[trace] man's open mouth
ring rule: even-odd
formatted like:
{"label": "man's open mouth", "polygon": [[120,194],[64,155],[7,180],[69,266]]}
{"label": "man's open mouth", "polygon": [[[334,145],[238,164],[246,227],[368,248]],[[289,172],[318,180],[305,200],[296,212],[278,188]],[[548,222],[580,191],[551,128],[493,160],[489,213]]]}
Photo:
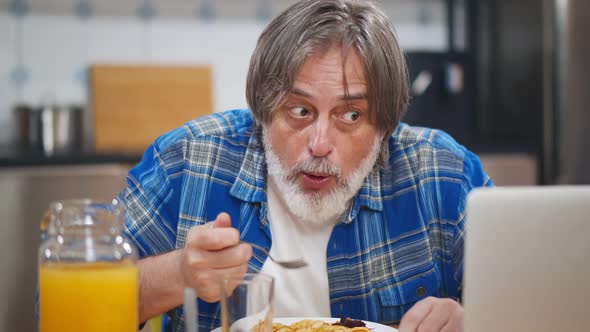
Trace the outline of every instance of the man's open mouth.
{"label": "man's open mouth", "polygon": [[328,174],[316,173],[312,173],[302,172],[302,178],[303,184],[302,182],[304,188],[315,191],[324,189],[332,180],[333,176]]}
{"label": "man's open mouth", "polygon": [[307,177],[312,180],[319,181],[320,181],[329,177],[330,176],[329,174],[311,173],[303,172],[303,175]]}

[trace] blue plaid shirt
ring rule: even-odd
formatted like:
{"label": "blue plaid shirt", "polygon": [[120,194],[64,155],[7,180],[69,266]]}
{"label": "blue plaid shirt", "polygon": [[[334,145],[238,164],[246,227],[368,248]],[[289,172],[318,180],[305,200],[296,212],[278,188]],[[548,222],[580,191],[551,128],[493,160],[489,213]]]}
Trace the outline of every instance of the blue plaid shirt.
{"label": "blue plaid shirt", "polygon": [[[387,324],[399,323],[402,316],[414,303],[428,296],[455,297],[462,278],[464,215],[466,196],[473,187],[492,185],[491,179],[484,173],[479,159],[443,132],[400,124],[389,140],[389,158],[383,168],[376,168],[370,173],[353,199],[349,214],[335,226],[327,247],[327,266],[332,317],[340,315]],[[235,110],[202,117],[160,137],[147,149],[141,162],[128,173],[128,188],[122,193],[129,204],[125,233],[136,245],[142,257],[164,253],[184,246],[186,234],[191,227],[212,221],[222,210],[230,215],[233,227],[239,229],[242,239],[270,248],[272,241],[267,215],[266,172],[265,156],[259,137],[254,134],[254,120],[248,110]],[[219,305],[199,301],[199,323],[202,329],[211,330],[219,325]],[[183,311],[180,307],[170,311],[171,322],[167,331],[184,331]],[[248,266],[250,271],[260,271],[266,258],[263,252],[255,250]]]}

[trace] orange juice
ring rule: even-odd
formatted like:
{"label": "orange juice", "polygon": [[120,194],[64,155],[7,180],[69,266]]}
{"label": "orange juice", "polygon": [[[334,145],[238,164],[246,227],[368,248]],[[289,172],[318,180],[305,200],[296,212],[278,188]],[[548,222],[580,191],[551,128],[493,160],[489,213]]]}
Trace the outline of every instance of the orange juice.
{"label": "orange juice", "polygon": [[124,332],[138,331],[138,274],[137,267],[131,262],[124,263],[102,263],[68,264],[53,263],[41,265],[39,272],[40,302],[39,306],[40,324],[40,332],[68,332],[72,331],[99,332]]}

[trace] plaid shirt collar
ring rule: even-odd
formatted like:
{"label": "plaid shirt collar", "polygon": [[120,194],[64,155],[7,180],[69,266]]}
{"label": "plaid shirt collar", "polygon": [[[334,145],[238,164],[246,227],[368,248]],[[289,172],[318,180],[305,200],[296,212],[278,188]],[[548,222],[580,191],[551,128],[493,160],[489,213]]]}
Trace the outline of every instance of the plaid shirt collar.
{"label": "plaid shirt collar", "polygon": [[[230,190],[230,195],[241,200],[251,203],[266,203],[267,199],[266,192],[266,178],[267,174],[264,148],[257,134],[252,134],[249,141],[238,175]],[[352,200],[352,204],[347,218],[343,223],[350,223],[356,216],[361,207],[380,212],[383,208],[383,201],[381,193],[381,181],[379,167],[374,167],[364,181],[360,189],[355,195]]]}

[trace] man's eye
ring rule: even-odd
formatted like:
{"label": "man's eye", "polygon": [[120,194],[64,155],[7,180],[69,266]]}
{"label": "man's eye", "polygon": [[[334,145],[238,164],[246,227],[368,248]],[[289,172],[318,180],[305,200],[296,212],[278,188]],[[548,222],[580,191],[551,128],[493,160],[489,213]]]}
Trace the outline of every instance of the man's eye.
{"label": "man's eye", "polygon": [[359,119],[360,115],[360,112],[356,111],[346,111],[348,112],[344,113],[344,120],[350,122],[355,122]]}
{"label": "man's eye", "polygon": [[298,117],[304,117],[308,115],[309,115],[310,112],[305,108],[303,107],[293,107],[289,109],[289,111],[293,116]]}

